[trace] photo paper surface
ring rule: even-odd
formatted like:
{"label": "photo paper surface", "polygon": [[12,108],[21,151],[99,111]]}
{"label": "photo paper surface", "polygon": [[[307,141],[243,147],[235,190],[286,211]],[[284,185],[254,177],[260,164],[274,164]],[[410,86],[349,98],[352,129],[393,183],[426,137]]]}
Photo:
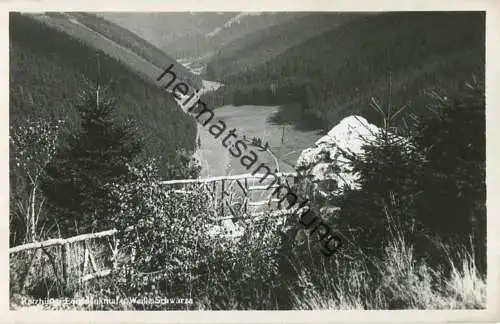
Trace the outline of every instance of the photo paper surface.
{"label": "photo paper surface", "polygon": [[364,4],[360,1],[356,7],[298,5],[255,8],[192,4],[183,6],[119,4],[73,8],[40,3],[8,6],[5,75],[8,99],[8,166],[6,243],[8,251],[8,312],[20,320],[52,319],[49,311],[56,311],[67,320],[211,322],[303,322],[395,320],[498,320],[498,257],[495,251],[495,175],[495,129],[494,82],[499,68],[490,56],[495,38],[489,27],[497,15],[493,6],[420,7]]}

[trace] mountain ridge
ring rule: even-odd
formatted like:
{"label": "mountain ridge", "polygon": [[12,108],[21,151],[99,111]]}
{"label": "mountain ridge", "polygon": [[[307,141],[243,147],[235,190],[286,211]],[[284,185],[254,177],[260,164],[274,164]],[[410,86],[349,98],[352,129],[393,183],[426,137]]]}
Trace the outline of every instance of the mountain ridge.
{"label": "mountain ridge", "polygon": [[[177,59],[195,59],[204,61],[224,45],[249,33],[259,30],[264,30],[269,27],[287,20],[307,14],[300,12],[255,12],[250,13],[244,12],[224,12],[220,13],[208,12],[199,13],[195,12],[171,12],[167,13],[98,13],[101,17],[119,24],[138,34]],[[239,23],[232,24],[238,20]]]}
{"label": "mountain ridge", "polygon": [[283,22],[273,25],[263,31],[261,30],[250,33],[229,43],[220,49],[208,62],[209,76],[214,79],[227,77],[248,71],[254,67],[262,64],[291,48],[319,35],[334,29],[351,20],[360,18],[368,14],[360,13],[327,13],[315,12],[313,13],[304,13],[304,15],[294,19],[289,19]]}

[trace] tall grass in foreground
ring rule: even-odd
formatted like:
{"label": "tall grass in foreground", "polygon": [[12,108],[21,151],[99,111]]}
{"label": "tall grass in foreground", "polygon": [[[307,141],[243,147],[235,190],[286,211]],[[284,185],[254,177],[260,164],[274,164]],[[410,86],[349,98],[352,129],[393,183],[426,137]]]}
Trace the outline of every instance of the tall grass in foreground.
{"label": "tall grass in foreground", "polygon": [[333,277],[326,270],[322,273],[304,265],[299,276],[300,286],[306,287],[301,294],[293,293],[294,308],[310,310],[315,309],[357,310],[364,309],[482,309],[486,307],[486,294],[487,286],[485,277],[481,275],[476,266],[473,255],[464,246],[452,251],[448,245],[440,243],[439,249],[446,255],[449,263],[446,268],[452,269],[447,274],[437,267],[430,266],[428,262],[419,259],[415,256],[413,244],[404,239],[405,235],[403,228],[397,225],[390,225],[391,239],[385,247],[383,256],[379,258],[371,258],[366,255],[344,264],[339,264]]}
{"label": "tall grass in foreground", "polygon": [[[178,275],[192,274],[199,278],[188,285],[195,305],[164,305],[153,308],[157,310],[185,309],[220,310],[236,309],[249,310],[255,309],[344,310],[389,309],[482,309],[486,307],[486,280],[478,271],[473,257],[465,247],[453,251],[442,243],[439,248],[447,256],[451,271],[446,273],[415,256],[413,245],[404,239],[404,227],[394,225],[391,230],[392,238],[385,247],[385,253],[381,259],[359,254],[351,260],[341,253],[332,263],[325,259],[313,263],[304,258],[294,263],[294,272],[298,276],[290,276],[279,263],[279,238],[267,226],[273,227],[266,218],[265,223],[253,225],[251,230],[240,241],[212,241],[213,251],[203,257],[204,274],[190,271]],[[74,291],[71,295],[96,299],[137,296],[135,290],[133,294],[123,285],[117,284],[115,276],[94,281]],[[64,309],[93,310],[143,310],[142,305],[122,304],[118,305],[95,305],[79,306],[65,305]],[[176,297],[185,297],[188,291],[176,290]],[[63,309],[56,305],[44,305],[44,309]],[[174,275],[172,283],[179,282]]]}

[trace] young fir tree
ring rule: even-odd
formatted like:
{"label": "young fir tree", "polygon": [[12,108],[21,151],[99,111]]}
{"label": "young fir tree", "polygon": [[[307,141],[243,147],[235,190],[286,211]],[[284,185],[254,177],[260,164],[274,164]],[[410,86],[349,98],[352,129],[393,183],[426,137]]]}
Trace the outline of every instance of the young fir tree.
{"label": "young fir tree", "polygon": [[425,174],[418,180],[422,193],[418,210],[420,218],[428,227],[434,229],[443,236],[451,238],[465,245],[470,245],[471,236],[477,264],[481,271],[486,271],[486,186],[485,182],[486,160],[486,136],[485,101],[484,84],[475,80],[467,84],[459,94],[450,98],[437,96],[436,115],[431,118],[422,119],[418,126],[418,134],[415,138],[415,145],[426,153]]}
{"label": "young fir tree", "polygon": [[112,114],[115,106],[113,99],[105,98],[100,87],[96,89],[88,90],[83,92],[81,103],[76,107],[81,119],[80,130],[69,138],[66,145],[61,148],[46,169],[46,176],[42,184],[42,189],[55,216],[63,235],[69,235],[96,230],[103,230],[113,227],[112,221],[115,205],[109,186],[128,174],[127,163],[132,162],[141,151],[141,144],[137,137],[128,125],[117,123]]}

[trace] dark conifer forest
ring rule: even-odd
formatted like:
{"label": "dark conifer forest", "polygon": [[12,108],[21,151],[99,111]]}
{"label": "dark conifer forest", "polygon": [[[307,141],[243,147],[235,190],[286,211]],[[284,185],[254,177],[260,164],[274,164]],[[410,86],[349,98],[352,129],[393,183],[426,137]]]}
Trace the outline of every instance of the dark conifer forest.
{"label": "dark conifer forest", "polygon": [[176,149],[193,150],[195,140],[195,123],[190,117],[183,114],[171,96],[151,82],[145,80],[120,63],[104,54],[61,32],[50,28],[26,16],[14,13],[10,17],[10,59],[11,63],[10,80],[10,116],[12,126],[22,122],[28,118],[46,117],[57,119],[68,117],[71,127],[77,127],[78,114],[75,107],[81,90],[89,84],[107,86],[109,96],[116,98],[116,117],[122,120],[131,119],[137,124],[148,140],[145,144],[145,150],[151,154],[161,152],[161,157],[167,160],[175,154]]}
{"label": "dark conifer forest", "polygon": [[[383,13],[352,19],[333,29],[308,40],[261,64],[248,69],[243,65],[234,66],[230,71],[224,63],[224,59],[230,64],[235,58],[227,55],[219,60],[216,56],[208,65],[207,71],[209,76],[218,76],[227,86],[208,96],[206,100],[216,106],[220,104],[285,105],[275,118],[277,122],[289,121],[306,128],[323,128],[327,130],[343,118],[351,114],[364,115],[370,122],[380,125],[380,119],[365,105],[372,97],[383,98],[387,103],[387,80],[390,74],[392,81],[392,94],[391,101],[394,106],[409,105],[409,110],[419,114],[425,113],[424,107],[432,101],[428,93],[437,90],[450,95],[457,93],[462,85],[474,74],[478,79],[484,78],[485,49],[485,14],[469,12],[411,12],[403,15],[396,13]],[[237,51],[238,56],[245,56],[245,51]]]}

